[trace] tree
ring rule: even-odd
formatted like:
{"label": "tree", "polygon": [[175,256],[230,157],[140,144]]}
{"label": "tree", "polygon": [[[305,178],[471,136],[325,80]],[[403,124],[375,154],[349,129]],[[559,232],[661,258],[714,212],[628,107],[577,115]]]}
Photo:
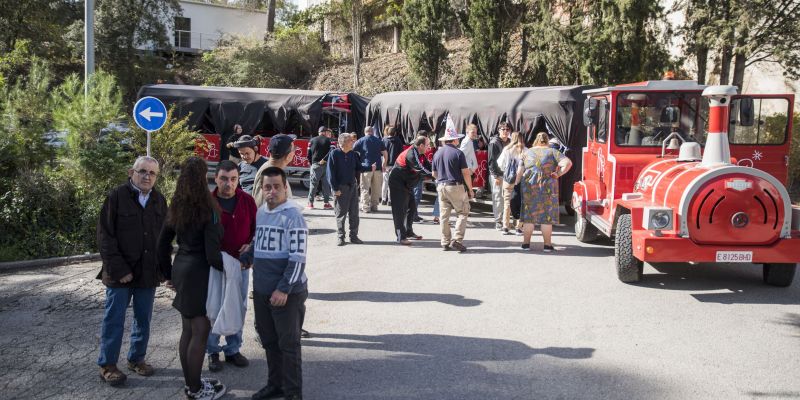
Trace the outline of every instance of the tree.
{"label": "tree", "polygon": [[483,88],[497,87],[502,69],[505,65],[510,40],[509,35],[509,24],[506,17],[507,13],[507,0],[471,0],[468,6],[468,28],[467,33],[471,40],[469,62],[470,60],[469,75],[469,82],[476,87]]}
{"label": "tree", "polygon": [[182,12],[179,0],[133,0],[127,1],[97,0],[95,13],[96,19],[96,38],[98,67],[114,74],[127,100],[132,100],[141,84],[154,81],[157,75],[166,72],[163,63],[151,55],[143,54],[137,49],[144,46],[151,46],[157,49],[170,48],[167,36],[168,29],[174,25],[174,18]]}
{"label": "tree", "polygon": [[791,39],[800,36],[800,0],[727,0],[718,2],[697,0],[688,0],[677,3],[678,9],[684,9],[687,15],[687,22],[681,32],[694,49],[700,50],[693,53],[698,65],[698,76],[705,71],[701,69],[707,62],[709,52],[717,54],[717,66],[720,84],[731,84],[742,88],[746,69],[758,63],[776,63],[783,67],[785,75],[793,79],[800,78],[800,41]]}
{"label": "tree", "polygon": [[404,50],[412,73],[424,89],[436,89],[439,84],[441,70],[447,57],[448,53],[443,43],[443,35],[453,19],[452,11],[447,0],[406,0],[403,9],[401,43]]}

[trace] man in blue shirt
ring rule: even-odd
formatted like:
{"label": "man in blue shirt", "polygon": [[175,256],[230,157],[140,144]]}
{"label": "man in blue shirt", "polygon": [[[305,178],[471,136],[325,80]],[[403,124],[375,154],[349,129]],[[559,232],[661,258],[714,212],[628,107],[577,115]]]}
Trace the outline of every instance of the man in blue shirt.
{"label": "man in blue shirt", "polygon": [[334,211],[337,223],[338,239],[338,246],[345,246],[345,220],[349,217],[349,228],[350,242],[354,244],[360,244],[364,243],[358,237],[359,217],[357,180],[361,165],[359,154],[353,150],[353,144],[355,140],[355,134],[344,133],[339,135],[338,144],[339,148],[331,151],[328,158],[327,176],[331,187],[334,193]]}
{"label": "man in blue shirt", "polygon": [[[454,249],[462,253],[467,250],[463,243],[470,207],[469,201],[473,196],[471,176],[471,171],[468,166],[464,153],[457,147],[460,139],[463,135],[449,131],[438,140],[445,144],[435,154],[432,165],[432,173],[436,181],[441,211],[441,220],[440,224],[442,232],[441,247],[446,251]],[[448,219],[453,211],[458,215],[455,228],[455,236],[453,239]]]}
{"label": "man in blue shirt", "polygon": [[387,150],[382,140],[374,135],[373,127],[367,126],[364,130],[365,136],[356,141],[353,149],[361,156],[361,179],[360,183],[361,199],[361,211],[366,213],[377,211],[380,198],[383,180],[383,175],[382,171],[387,168],[388,155]]}

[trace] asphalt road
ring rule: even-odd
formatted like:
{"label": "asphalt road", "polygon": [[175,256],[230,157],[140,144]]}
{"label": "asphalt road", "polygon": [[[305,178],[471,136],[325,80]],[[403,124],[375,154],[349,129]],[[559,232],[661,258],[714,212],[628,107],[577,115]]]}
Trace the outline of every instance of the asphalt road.
{"label": "asphalt road", "polygon": [[[466,237],[467,254],[440,251],[438,226],[424,223],[414,229],[425,238],[409,248],[394,245],[389,207],[382,207],[379,213],[361,215],[361,237],[367,244],[336,247],[335,222],[331,211],[313,210],[306,212],[311,234],[308,265],[310,291],[306,327],[315,336],[303,342],[304,393],[306,399],[752,399],[800,399],[800,282],[787,289],[763,286],[759,267],[750,265],[646,265],[644,282],[632,286],[618,282],[612,265],[613,249],[610,242],[584,246],[576,241],[569,225],[557,227],[554,240],[559,252],[543,254],[539,237],[530,252],[519,248],[520,237],[504,236],[493,230],[490,215],[479,211],[472,215]],[[170,306],[171,292],[158,289],[148,359],[158,370],[150,379],[131,375],[124,388],[114,389],[102,384],[95,364],[104,297],[102,284],[94,278],[100,266],[96,262],[1,274],[0,282],[0,399],[181,399],[183,383],[177,352],[180,316]],[[244,369],[227,366],[221,373],[207,374],[221,379],[230,389],[226,399],[247,398],[266,382],[266,362],[253,328],[252,313],[248,311],[243,352],[252,362]],[[430,205],[425,204],[423,215],[429,219]],[[121,361],[127,350],[126,335]]]}

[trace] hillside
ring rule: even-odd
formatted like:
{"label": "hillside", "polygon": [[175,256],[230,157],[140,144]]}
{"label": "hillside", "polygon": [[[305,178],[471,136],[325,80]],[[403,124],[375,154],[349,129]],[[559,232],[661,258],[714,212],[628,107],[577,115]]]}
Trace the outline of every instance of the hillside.
{"label": "hillside", "polygon": [[[394,54],[388,53],[363,59],[361,67],[361,86],[355,91],[353,87],[353,68],[352,61],[348,59],[332,61],[312,77],[308,88],[316,90],[353,91],[368,97],[384,92],[403,90],[413,90],[419,88],[413,81],[408,69],[408,64],[404,54],[400,53]],[[469,39],[455,39],[447,42],[446,47],[450,53],[449,59],[443,72],[442,88],[455,88],[464,87],[464,80],[466,68],[466,60],[469,54]]]}

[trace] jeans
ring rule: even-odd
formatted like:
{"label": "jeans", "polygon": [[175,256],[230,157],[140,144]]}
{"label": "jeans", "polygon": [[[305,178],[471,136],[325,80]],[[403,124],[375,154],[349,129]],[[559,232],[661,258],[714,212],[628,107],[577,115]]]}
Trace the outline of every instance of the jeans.
{"label": "jeans", "polygon": [[308,197],[308,202],[313,203],[317,192],[321,184],[323,199],[325,204],[330,203],[331,191],[330,184],[326,176],[327,172],[325,164],[313,163],[310,168],[310,185]]}
{"label": "jeans", "polygon": [[302,365],[300,332],[305,312],[305,302],[308,296],[308,291],[289,294],[286,304],[280,307],[271,306],[269,302],[271,294],[254,292],[255,328],[259,336],[262,346],[266,352],[268,368],[268,384],[283,388],[285,395],[302,395]]}
{"label": "jeans", "polygon": [[503,205],[502,182],[502,178],[499,183],[494,175],[490,175],[491,195],[492,200],[492,204],[493,218],[495,223],[495,227],[498,228],[502,227],[503,217]]}
{"label": "jeans", "polygon": [[436,197],[434,201],[432,213],[433,218],[434,217],[439,217],[440,215],[440,205],[439,203],[438,190],[437,193]]}
{"label": "jeans", "polygon": [[384,201],[388,201],[390,196],[389,193],[389,185],[388,181],[389,179],[389,175],[393,167],[394,166],[388,166],[386,170],[383,171],[383,181],[381,193],[381,199]]}
{"label": "jeans", "polygon": [[113,365],[117,364],[122,343],[127,308],[132,300],[134,318],[131,329],[130,347],[127,358],[128,361],[136,363],[144,360],[150,335],[150,324],[154,302],[155,288],[114,288],[106,287],[106,296],[105,311],[102,323],[100,342],[100,354],[97,362],[99,366]]}
{"label": "jeans", "polygon": [[[231,356],[239,352],[243,341],[242,330],[236,333],[237,334],[225,336],[226,345],[222,346],[219,345],[221,336],[216,334],[210,333],[207,342],[206,350],[208,354],[216,354],[221,351],[227,356]],[[246,312],[248,300],[250,268],[241,271],[242,275],[241,294],[244,309]]]}
{"label": "jeans", "polygon": [[419,209],[419,205],[421,201],[423,192],[423,181],[421,178],[419,182],[413,189],[413,191],[414,201],[416,205],[416,209],[414,210],[413,217],[415,218],[419,218],[418,209]]}

